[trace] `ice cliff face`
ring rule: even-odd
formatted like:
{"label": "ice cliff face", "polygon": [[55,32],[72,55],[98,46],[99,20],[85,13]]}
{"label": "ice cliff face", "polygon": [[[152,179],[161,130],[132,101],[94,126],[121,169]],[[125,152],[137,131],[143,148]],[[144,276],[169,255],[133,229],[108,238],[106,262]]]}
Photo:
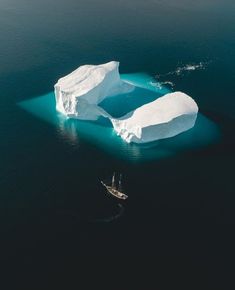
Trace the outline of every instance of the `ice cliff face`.
{"label": "ice cliff face", "polygon": [[112,96],[129,92],[135,89],[133,86],[121,80],[118,71],[119,63],[113,61],[102,65],[85,65],[80,67],[70,74],[60,79],[55,86],[56,106],[58,111],[71,118],[76,118],[84,120],[95,120],[100,116],[109,118],[113,125],[114,129],[121,138],[127,142],[142,143],[150,142],[161,139],[172,137],[193,127],[197,118],[198,106],[192,98],[181,92],[170,93],[142,106],[120,118],[114,118],[98,105],[106,98]]}
{"label": "ice cliff face", "polygon": [[97,105],[107,97],[128,92],[135,88],[131,85],[121,81],[118,69],[120,63],[113,61],[108,63],[100,65],[85,65],[80,67],[68,75],[58,80],[55,86],[56,105],[56,109],[60,112],[69,117],[87,120],[94,120],[101,115],[110,116]]}

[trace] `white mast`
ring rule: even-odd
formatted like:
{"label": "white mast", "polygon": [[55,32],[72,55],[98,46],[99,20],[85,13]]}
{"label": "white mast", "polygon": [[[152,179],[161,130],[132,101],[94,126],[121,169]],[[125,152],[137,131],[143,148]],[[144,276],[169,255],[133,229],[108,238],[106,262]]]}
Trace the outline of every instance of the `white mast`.
{"label": "white mast", "polygon": [[121,183],[122,179],[122,174],[120,174],[119,182],[118,189],[120,192],[122,188],[121,189],[122,185]]}
{"label": "white mast", "polygon": [[115,172],[113,173],[112,182],[112,187],[115,188]]}

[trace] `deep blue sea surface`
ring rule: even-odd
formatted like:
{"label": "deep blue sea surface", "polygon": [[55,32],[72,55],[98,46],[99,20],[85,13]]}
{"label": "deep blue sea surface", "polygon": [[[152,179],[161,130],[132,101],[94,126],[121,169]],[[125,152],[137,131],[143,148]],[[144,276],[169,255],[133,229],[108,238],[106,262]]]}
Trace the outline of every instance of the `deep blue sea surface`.
{"label": "deep blue sea surface", "polygon": [[[235,2],[231,0],[187,0],[121,0],[117,1],[99,0],[1,0],[0,5],[0,193],[1,217],[0,221],[1,239],[1,273],[2,289],[177,289],[234,289],[235,199],[234,171],[235,91]],[[55,111],[53,87],[58,79],[83,64],[100,64],[111,60],[120,60],[120,71],[123,78],[141,85],[135,96],[122,96],[114,106],[104,102],[103,106],[118,115],[169,91],[183,91],[195,99],[200,109],[196,125],[193,129],[176,137],[148,145],[140,146],[124,143],[107,124],[97,124],[65,119]],[[123,173],[123,188],[130,197],[123,204],[107,195],[101,185],[100,180],[109,181],[114,171]]]}

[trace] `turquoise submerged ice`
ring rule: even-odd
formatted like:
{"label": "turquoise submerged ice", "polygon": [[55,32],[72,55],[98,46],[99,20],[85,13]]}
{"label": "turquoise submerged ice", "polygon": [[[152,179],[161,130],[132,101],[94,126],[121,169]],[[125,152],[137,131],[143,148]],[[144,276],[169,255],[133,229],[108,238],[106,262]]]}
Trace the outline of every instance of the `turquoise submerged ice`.
{"label": "turquoise submerged ice", "polygon": [[100,105],[102,101],[113,96],[130,92],[135,90],[135,86],[125,81],[121,80],[118,69],[120,63],[113,61],[108,63],[100,65],[84,65],[68,75],[60,79],[55,86],[56,106],[57,110],[70,118],[74,118],[82,120],[96,120],[101,116],[109,119],[113,125],[114,130],[120,135],[122,139],[129,143],[146,143],[175,136],[192,128],[195,124],[198,111],[198,106],[192,98],[183,93],[179,92],[169,93],[153,101],[143,105],[129,112],[120,118],[116,118],[103,109]]}

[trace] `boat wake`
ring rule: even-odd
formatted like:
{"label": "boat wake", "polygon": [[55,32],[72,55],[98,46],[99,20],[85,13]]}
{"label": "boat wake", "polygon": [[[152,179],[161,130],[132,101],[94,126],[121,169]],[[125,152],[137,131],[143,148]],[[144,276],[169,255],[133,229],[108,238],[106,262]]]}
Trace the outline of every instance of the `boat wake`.
{"label": "boat wake", "polygon": [[80,215],[78,211],[70,209],[70,210],[61,209],[57,211],[58,216],[64,217],[63,218],[63,220],[68,218],[72,220],[77,223],[85,222],[92,223],[109,223],[115,221],[123,216],[124,212],[124,206],[120,203],[118,203],[114,214],[110,216],[97,218],[94,218],[86,216]]}
{"label": "boat wake", "polygon": [[118,212],[114,215],[108,217],[100,218],[98,218],[91,221],[94,223],[109,223],[114,221],[118,219],[123,216],[124,211],[124,207],[123,205],[119,203],[118,206]]}

